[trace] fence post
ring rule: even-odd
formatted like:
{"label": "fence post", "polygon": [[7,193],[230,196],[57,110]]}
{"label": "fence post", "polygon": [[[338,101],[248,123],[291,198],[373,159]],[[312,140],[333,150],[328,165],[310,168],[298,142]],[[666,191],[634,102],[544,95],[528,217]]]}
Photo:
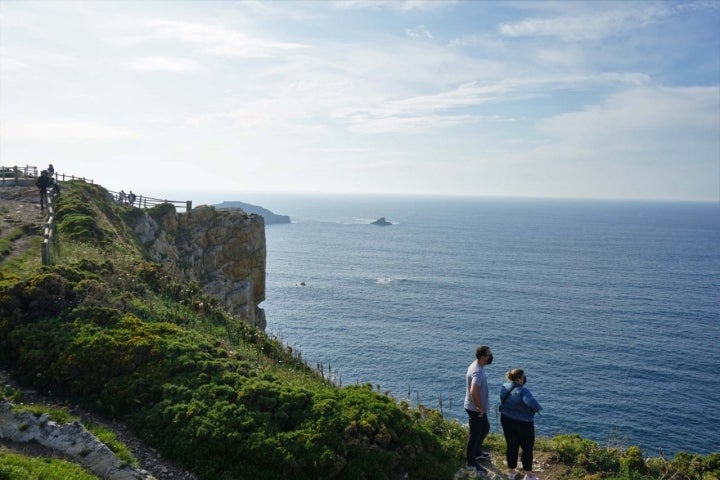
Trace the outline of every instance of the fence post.
{"label": "fence post", "polygon": [[186,201],[186,213],[188,213],[189,214],[192,209],[192,202],[193,201],[190,200]]}

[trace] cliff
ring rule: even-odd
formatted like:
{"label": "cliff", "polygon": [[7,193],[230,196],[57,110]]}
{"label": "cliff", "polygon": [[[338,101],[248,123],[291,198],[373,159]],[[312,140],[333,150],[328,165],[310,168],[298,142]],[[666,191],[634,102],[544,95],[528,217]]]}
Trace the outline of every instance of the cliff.
{"label": "cliff", "polygon": [[145,248],[149,259],[161,263],[184,280],[194,281],[201,285],[207,293],[217,298],[231,314],[242,317],[245,321],[263,330],[267,327],[264,312],[258,305],[265,299],[265,282],[266,248],[263,216],[248,214],[240,209],[218,210],[209,206],[200,206],[185,214],[178,214],[170,204],[135,217],[134,231]]}

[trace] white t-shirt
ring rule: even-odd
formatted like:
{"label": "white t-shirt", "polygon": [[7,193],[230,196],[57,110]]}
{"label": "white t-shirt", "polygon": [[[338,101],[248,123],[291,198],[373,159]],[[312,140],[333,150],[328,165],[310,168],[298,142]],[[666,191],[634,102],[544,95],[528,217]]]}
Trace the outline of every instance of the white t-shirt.
{"label": "white t-shirt", "polygon": [[466,375],[466,388],[464,404],[464,408],[473,411],[477,411],[471,395],[471,388],[472,384],[478,384],[479,390],[480,398],[484,412],[489,412],[489,395],[487,381],[483,367],[476,360],[469,365]]}

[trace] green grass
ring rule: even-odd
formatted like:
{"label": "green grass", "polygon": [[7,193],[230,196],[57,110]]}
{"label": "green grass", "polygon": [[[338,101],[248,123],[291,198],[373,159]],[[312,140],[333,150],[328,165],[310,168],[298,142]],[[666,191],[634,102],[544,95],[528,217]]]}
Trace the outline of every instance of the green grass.
{"label": "green grass", "polygon": [[24,404],[20,405],[15,405],[12,410],[18,413],[23,413],[25,412],[30,413],[39,418],[43,415],[47,415],[49,420],[53,421],[59,424],[69,423],[81,420],[76,416],[71,414],[67,409],[40,404]]}
{"label": "green grass", "polygon": [[[105,445],[123,462],[128,465],[134,466],[138,466],[139,463],[128,448],[117,437],[113,431],[100,425],[93,423],[84,424],[85,428],[98,438]],[[80,417],[72,414],[65,408],[44,404],[23,404],[13,406],[13,411],[20,413],[25,412],[30,413],[39,418],[43,415],[47,415],[49,420],[61,424],[70,423],[76,421],[80,421]],[[14,401],[15,392],[11,389],[4,393],[4,397]]]}
{"label": "green grass", "polygon": [[84,426],[104,444],[125,464],[135,467],[139,467],[139,462],[132,454],[128,447],[118,439],[115,433],[110,429],[91,423]]}
{"label": "green grass", "polygon": [[41,249],[43,240],[41,236],[33,236],[29,241],[27,249],[23,254],[0,261],[0,283],[3,280],[2,275],[11,278],[27,278],[38,270],[42,264]]}
{"label": "green grass", "polygon": [[0,450],[0,480],[98,480],[98,477],[89,473],[78,465],[63,460],[47,458],[38,458],[9,453]]}

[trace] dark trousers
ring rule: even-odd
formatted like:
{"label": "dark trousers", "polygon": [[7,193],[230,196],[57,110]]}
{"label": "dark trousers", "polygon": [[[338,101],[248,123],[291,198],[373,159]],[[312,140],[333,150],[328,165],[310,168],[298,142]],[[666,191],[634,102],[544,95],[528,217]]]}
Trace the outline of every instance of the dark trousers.
{"label": "dark trousers", "polygon": [[40,202],[41,210],[43,210],[48,207],[47,189],[43,188],[39,189],[40,198]]}
{"label": "dark trousers", "polygon": [[480,416],[478,412],[467,409],[466,410],[469,417],[469,436],[466,448],[467,465],[473,466],[477,466],[476,456],[480,455],[483,443],[490,430],[490,424],[486,414]]}
{"label": "dark trousers", "polygon": [[535,441],[535,430],[533,422],[525,422],[512,419],[501,414],[501,422],[507,447],[506,450],[506,459],[508,467],[512,469],[517,467],[518,453],[520,448],[522,448],[522,454],[521,458],[523,470],[528,471],[532,470],[534,441]]}

